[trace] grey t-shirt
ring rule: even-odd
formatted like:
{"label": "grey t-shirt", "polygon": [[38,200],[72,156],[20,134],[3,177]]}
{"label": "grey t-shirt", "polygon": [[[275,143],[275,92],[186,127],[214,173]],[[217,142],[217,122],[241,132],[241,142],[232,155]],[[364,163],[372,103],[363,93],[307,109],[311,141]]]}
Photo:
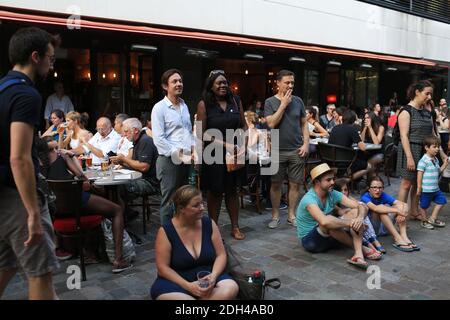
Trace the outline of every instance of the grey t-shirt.
{"label": "grey t-shirt", "polygon": [[[290,151],[298,149],[302,145],[303,141],[302,132],[300,124],[300,120],[306,116],[304,104],[301,98],[297,96],[292,96],[291,103],[286,108],[283,116],[279,124],[275,129],[279,129],[279,149],[285,151]],[[278,109],[281,103],[281,102],[277,97],[273,96],[265,100],[264,110],[265,116],[273,115]]]}

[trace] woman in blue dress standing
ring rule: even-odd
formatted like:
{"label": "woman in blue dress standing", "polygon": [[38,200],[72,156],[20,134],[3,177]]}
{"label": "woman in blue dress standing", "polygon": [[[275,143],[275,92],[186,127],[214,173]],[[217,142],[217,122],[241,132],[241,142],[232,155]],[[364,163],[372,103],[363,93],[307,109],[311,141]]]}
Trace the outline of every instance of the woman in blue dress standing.
{"label": "woman in blue dress standing", "polygon": [[[224,273],[227,257],[219,230],[215,222],[203,213],[203,205],[201,192],[193,186],[185,185],[178,189],[173,196],[173,200],[175,212],[174,217],[166,224],[161,227],[158,232],[155,245],[156,263],[158,276],[151,288],[152,299],[165,300],[189,300],[193,299],[224,300],[234,299],[238,292],[238,285],[228,274]],[[196,275],[201,271],[211,272],[207,277],[207,287],[201,287]]]}

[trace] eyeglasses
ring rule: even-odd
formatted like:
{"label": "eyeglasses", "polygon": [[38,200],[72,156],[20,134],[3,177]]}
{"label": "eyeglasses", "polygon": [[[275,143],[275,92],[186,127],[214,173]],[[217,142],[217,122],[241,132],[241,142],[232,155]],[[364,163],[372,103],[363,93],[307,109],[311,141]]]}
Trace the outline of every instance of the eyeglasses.
{"label": "eyeglasses", "polygon": [[212,70],[209,75],[209,77],[214,76],[212,75],[220,74],[225,75],[225,74],[224,70]]}
{"label": "eyeglasses", "polygon": [[384,189],[384,187],[374,186],[370,186],[371,189],[380,190]]}
{"label": "eyeglasses", "polygon": [[45,54],[45,56],[49,57],[49,59],[50,63],[54,64],[53,63],[57,60],[56,59],[55,55],[53,55]]}

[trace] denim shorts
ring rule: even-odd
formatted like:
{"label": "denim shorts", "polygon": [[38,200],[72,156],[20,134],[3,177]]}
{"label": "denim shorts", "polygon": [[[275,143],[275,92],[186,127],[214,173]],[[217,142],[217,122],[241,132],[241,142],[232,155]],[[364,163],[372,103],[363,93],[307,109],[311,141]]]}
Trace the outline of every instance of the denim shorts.
{"label": "denim shorts", "polygon": [[328,251],[330,249],[337,247],[339,243],[338,241],[330,236],[326,237],[322,236],[318,231],[319,226],[315,226],[306,236],[304,236],[301,240],[302,245],[306,251],[313,253],[319,253]]}
{"label": "denim shorts", "polygon": [[428,209],[430,206],[431,202],[433,202],[439,205],[443,205],[447,204],[447,201],[445,195],[440,190],[435,192],[427,193],[422,192],[420,196],[420,207],[423,209]]}

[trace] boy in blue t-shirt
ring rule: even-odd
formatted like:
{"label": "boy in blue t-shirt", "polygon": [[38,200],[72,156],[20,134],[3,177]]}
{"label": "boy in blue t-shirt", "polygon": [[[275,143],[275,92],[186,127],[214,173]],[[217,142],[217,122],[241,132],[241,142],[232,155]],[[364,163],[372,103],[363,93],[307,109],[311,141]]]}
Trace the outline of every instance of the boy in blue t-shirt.
{"label": "boy in blue t-shirt", "polygon": [[439,184],[439,176],[445,169],[448,165],[448,157],[440,167],[439,162],[436,156],[439,152],[440,144],[439,139],[434,136],[430,136],[424,139],[424,146],[426,152],[420,160],[417,167],[417,195],[420,196],[420,207],[421,215],[425,217],[427,216],[426,211],[430,206],[432,201],[436,204],[430,217],[421,222],[421,226],[427,229],[434,229],[434,227],[444,227],[445,223],[437,218],[439,213],[447,202],[445,195],[440,191]]}
{"label": "boy in blue t-shirt", "polygon": [[[408,208],[406,203],[397,200],[388,194],[384,192],[384,182],[379,176],[373,176],[369,183],[369,191],[362,195],[361,201],[367,205],[369,209],[369,217],[372,222],[377,221],[381,221],[392,236],[394,240],[393,246],[400,251],[407,252],[417,251],[421,249],[408,238],[406,224],[406,218],[408,214]],[[399,231],[394,225],[392,218],[394,218],[398,225]]]}

